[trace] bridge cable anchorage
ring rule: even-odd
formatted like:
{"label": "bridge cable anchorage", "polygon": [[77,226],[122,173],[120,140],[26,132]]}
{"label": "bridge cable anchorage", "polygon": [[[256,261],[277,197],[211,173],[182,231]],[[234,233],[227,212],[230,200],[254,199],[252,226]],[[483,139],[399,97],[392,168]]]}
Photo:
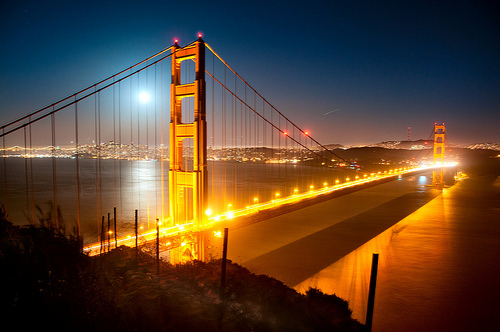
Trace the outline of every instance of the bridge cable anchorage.
{"label": "bridge cable anchorage", "polygon": [[210,44],[205,43],[205,45],[215,56],[241,80],[257,95],[271,107],[275,111],[296,128],[303,134],[310,137],[311,140],[318,145],[338,158],[348,163],[348,161],[334,153],[334,152],[327,148],[322,144],[317,141],[304,132],[301,128],[296,125],[285,116],[278,110],[250,85],[231,67],[227,63],[227,62],[218,55],[209,45]]}

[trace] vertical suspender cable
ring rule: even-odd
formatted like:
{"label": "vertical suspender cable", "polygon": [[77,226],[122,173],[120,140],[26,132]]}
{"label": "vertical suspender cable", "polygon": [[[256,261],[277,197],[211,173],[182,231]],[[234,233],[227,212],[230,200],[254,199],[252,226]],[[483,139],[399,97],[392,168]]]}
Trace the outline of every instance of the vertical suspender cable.
{"label": "vertical suspender cable", "polygon": [[[288,178],[289,175],[288,168],[289,163],[290,159],[290,155],[289,153],[290,151],[288,147],[288,141],[289,141],[288,137],[285,137],[285,155],[284,153],[285,159],[285,170],[284,168],[285,174],[285,178],[287,182],[285,182],[286,187],[288,187],[288,189],[291,189],[292,184],[291,179]],[[288,122],[286,122],[286,126],[285,129],[289,136],[290,135],[289,130]],[[290,194],[290,190],[286,190],[286,194],[288,195]],[[292,146],[293,142],[290,142],[290,146]]]}
{"label": "vertical suspender cable", "polygon": [[[8,189],[7,172],[7,161],[6,163],[7,158],[5,156],[6,149],[5,140],[5,135],[2,136],[3,144],[3,148],[2,153],[3,157],[4,175],[5,198],[5,207],[7,213],[9,209]],[[5,128],[2,128],[2,132],[4,135],[5,131]]]}
{"label": "vertical suspender cable", "polygon": [[164,173],[163,142],[163,62],[161,62],[160,69],[160,170],[161,192],[161,214],[162,222],[165,217],[164,206],[165,208],[164,193]]}
{"label": "vertical suspender cable", "polygon": [[[231,112],[232,116],[231,123],[231,147],[233,151],[233,156],[234,154],[233,160],[236,156],[236,149],[237,143],[236,145],[237,140],[236,127],[236,99],[233,95],[231,98]],[[236,180],[235,167],[236,169],[235,159],[232,163],[232,171],[233,193],[233,197],[232,201],[235,206],[237,203]],[[237,94],[236,77],[235,75],[234,85],[235,89],[235,94]]]}
{"label": "vertical suspender cable", "polygon": [[97,230],[98,234],[100,234],[101,241],[102,243],[102,235],[100,233],[102,226],[100,218],[99,201],[99,188],[98,165],[99,155],[98,138],[97,131],[98,131],[97,108],[97,94],[94,94],[94,134],[95,160],[95,178],[96,208]]}
{"label": "vertical suspender cable", "polygon": [[[258,137],[258,127],[257,116],[254,112],[253,114],[254,118],[254,150],[256,154],[257,154],[259,150]],[[256,165],[256,172],[254,172],[253,187],[253,192],[258,193],[258,188],[259,188],[256,183],[257,177],[257,173],[259,169],[258,166],[259,168],[260,160]],[[256,95],[254,92],[254,102],[253,109],[255,110],[257,109],[256,104]],[[259,199],[259,197],[256,198]]]}
{"label": "vertical suspender cable", "polygon": [[55,126],[55,113],[51,113],[51,121],[52,143],[52,160],[53,182],[53,196],[54,200],[53,205],[53,212],[55,217],[56,229],[58,232],[59,230],[59,219],[58,212],[57,189],[57,182],[56,159],[56,149]]}
{"label": "vertical suspender cable", "polygon": [[116,207],[117,205],[117,190],[116,169],[117,158],[116,143],[116,105],[115,101],[116,95],[116,86],[117,85],[113,84],[112,95],[112,101],[113,133],[113,179],[114,201],[114,205],[112,206]]}
{"label": "vertical suspender cable", "polygon": [[[140,119],[139,104],[136,100],[137,122],[137,144],[136,142],[137,150],[137,155],[135,165],[136,181],[137,185],[136,189],[138,194],[138,207],[142,212],[141,207],[141,195],[142,197],[140,190],[139,181],[140,149]],[[139,88],[140,84],[139,79],[140,73],[137,74],[136,97],[139,92]]]}
{"label": "vertical suspender cable", "polygon": [[[214,118],[215,112],[215,91],[214,87],[215,83],[214,79],[212,77],[212,118],[211,122],[212,130],[212,141],[211,139],[212,145],[212,154],[214,153],[215,143],[215,127],[214,122],[215,122]],[[214,156],[213,154],[211,163],[212,165],[211,174],[212,172],[211,181],[211,199],[214,203],[215,201],[215,195],[214,197],[215,190],[214,186],[215,184],[214,180],[215,164]],[[214,76],[215,74],[215,58],[212,52],[212,72]]]}
{"label": "vertical suspender cable", "polygon": [[123,154],[122,147],[123,149],[122,140],[122,135],[121,114],[121,80],[118,84],[118,124],[119,146],[119,152],[120,156],[119,161],[119,185],[120,207],[120,216],[122,219],[123,215],[123,202],[122,181],[122,162]]}
{"label": "vertical suspender cable", "polygon": [[101,134],[101,104],[100,91],[98,91],[97,95],[98,105],[97,103],[98,109],[98,136],[97,140],[98,146],[98,156],[97,160],[98,164],[98,175],[99,181],[98,179],[99,187],[98,185],[99,205],[99,212],[100,214],[104,213],[103,209],[102,188],[102,170],[101,149],[102,145]]}
{"label": "vertical suspender cable", "polygon": [[27,136],[26,127],[23,128],[24,134],[24,158],[25,178],[25,184],[26,202],[26,206],[27,210],[26,211],[27,215],[29,215],[30,208],[29,201],[30,203],[29,194],[29,189],[28,168],[28,164],[27,143]]}
{"label": "vertical suspender cable", "polygon": [[[145,106],[146,118],[146,127],[145,131],[146,137],[146,144],[145,159],[147,171],[147,176],[145,180],[146,184],[146,199],[147,219],[147,228],[149,229],[150,212],[149,199],[149,177],[151,173],[150,172],[150,164],[148,160],[149,158],[149,125],[148,108],[148,104],[147,101]],[[148,69],[146,69],[146,75],[145,90],[148,91]]]}
{"label": "vertical suspender cable", "polygon": [[[245,105],[244,110],[244,122],[243,120],[243,116],[241,122],[243,127],[243,123],[245,124],[244,131],[242,131],[242,135],[244,138],[244,142],[242,142],[243,147],[244,149],[244,153],[247,154],[250,150],[248,149],[247,142],[247,127],[248,123],[247,116],[247,107]],[[247,182],[248,182],[247,175],[248,161],[249,160],[245,161],[244,172],[244,193],[248,193]],[[246,85],[244,85],[244,96],[245,104],[246,104],[247,104],[246,91]]]}
{"label": "vertical suspender cable", "polygon": [[[187,188],[183,188],[184,198],[184,210],[185,222],[187,223],[190,217],[188,214],[191,209],[189,207],[189,198],[190,190]],[[191,171],[188,167],[188,159],[190,156],[188,153],[190,147],[187,143],[191,143],[191,140],[183,140],[183,152],[184,170]],[[190,110],[191,102],[191,98],[186,98],[184,106],[183,123],[191,123],[191,114]],[[184,82],[185,83],[191,82],[190,81],[191,61],[185,61],[184,63],[187,68],[184,72],[185,77]]]}
{"label": "vertical suspender cable", "polygon": [[158,182],[156,179],[157,170],[158,162],[158,156],[157,134],[158,136],[157,127],[157,90],[157,64],[155,64],[154,69],[154,126],[154,151],[153,158],[154,162],[155,196],[155,219],[157,219],[157,226],[158,224],[158,205],[159,207],[158,200]]}
{"label": "vertical suspender cable", "polygon": [[131,191],[130,193],[131,201],[131,206],[134,207],[134,195],[135,189],[134,191],[133,172],[133,153],[132,155],[134,142],[133,141],[133,119],[132,98],[132,77],[130,77],[129,84],[129,99],[130,121],[130,138],[129,155],[130,165],[129,169],[130,177],[130,185],[129,187]]}
{"label": "vertical suspender cable", "polygon": [[[282,133],[279,132],[277,133],[278,137],[278,153],[279,151],[278,160],[278,183],[277,185],[280,192],[283,190],[282,181],[282,165],[281,165],[283,161],[283,152],[281,144],[281,142],[284,138]],[[283,130],[282,127],[281,122],[281,118],[278,114],[278,125],[281,130]]]}
{"label": "vertical suspender cable", "polygon": [[[33,225],[35,221],[34,202],[34,192],[33,163],[33,157],[32,136],[32,132],[31,123],[30,123],[29,127],[30,147],[30,154],[31,156],[29,161],[30,165],[31,191],[31,218]],[[29,120],[31,122],[31,117],[30,115]]]}
{"label": "vertical suspender cable", "polygon": [[[263,141],[263,145],[265,150],[269,149],[267,145],[268,144],[267,139],[267,131],[266,124],[264,120],[266,118],[265,113],[265,106],[264,102],[262,103],[263,109],[263,119],[262,123]],[[272,167],[271,170],[270,186],[271,194],[268,196],[268,187],[266,184],[265,189],[265,197],[269,197],[272,199]],[[265,166],[264,171],[266,180],[269,176],[269,168]],[[272,159],[272,145],[271,147],[270,154]],[[271,164],[268,165],[272,166]]]}
{"label": "vertical suspender cable", "polygon": [[77,218],[78,236],[78,240],[81,244],[81,222],[80,217],[81,213],[80,206],[80,184],[79,153],[79,143],[78,120],[78,103],[75,103],[75,154],[76,178],[77,200]]}
{"label": "vertical suspender cable", "polygon": [[[223,186],[223,203],[224,201],[223,209],[225,210],[227,204],[227,192],[226,188],[227,188],[226,174],[227,154],[225,150],[226,142],[226,129],[227,131],[226,124],[226,96],[225,91],[226,90],[222,89],[222,127],[223,125],[222,132],[222,149],[224,157],[223,162],[223,182],[222,180]],[[224,67],[224,86],[226,86],[226,67]]]}

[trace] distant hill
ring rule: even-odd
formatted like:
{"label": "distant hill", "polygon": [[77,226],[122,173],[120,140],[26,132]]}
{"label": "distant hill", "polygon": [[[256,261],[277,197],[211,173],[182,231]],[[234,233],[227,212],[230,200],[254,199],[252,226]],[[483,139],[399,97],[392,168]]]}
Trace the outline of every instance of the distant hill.
{"label": "distant hill", "polygon": [[396,149],[418,149],[429,148],[433,146],[433,140],[429,140],[419,139],[420,140],[410,141],[385,141],[378,143],[370,145],[368,146],[373,147],[382,147]]}
{"label": "distant hill", "polygon": [[345,147],[341,144],[328,144],[323,146],[327,147],[326,148],[331,150],[333,149],[337,149]]}

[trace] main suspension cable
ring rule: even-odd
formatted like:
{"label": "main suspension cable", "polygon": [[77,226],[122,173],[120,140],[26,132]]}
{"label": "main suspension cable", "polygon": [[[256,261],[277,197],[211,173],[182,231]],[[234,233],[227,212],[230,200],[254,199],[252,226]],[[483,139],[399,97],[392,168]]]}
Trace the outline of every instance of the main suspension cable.
{"label": "main suspension cable", "polygon": [[226,66],[239,78],[256,94],[264,101],[275,111],[296,128],[303,134],[307,136],[314,142],[325,150],[329,152],[338,158],[346,162],[348,161],[339,156],[319,142],[304,132],[301,128],[296,125],[285,116],[279,111],[271,104],[259,93],[251,86],[233,69],[206,43],[205,42],[205,46]]}

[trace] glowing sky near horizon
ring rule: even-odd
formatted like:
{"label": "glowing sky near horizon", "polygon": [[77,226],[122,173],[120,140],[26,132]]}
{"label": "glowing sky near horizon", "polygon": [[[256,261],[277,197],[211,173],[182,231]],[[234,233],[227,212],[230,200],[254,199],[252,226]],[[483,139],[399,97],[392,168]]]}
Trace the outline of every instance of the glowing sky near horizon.
{"label": "glowing sky near horizon", "polygon": [[455,143],[500,142],[500,21],[498,5],[480,1],[443,2],[427,1],[394,3],[383,1],[285,1],[219,2],[194,1],[184,4],[177,1],[89,1],[72,3],[67,1],[21,1],[5,0],[0,5],[0,123],[4,123],[52,103],[115,73],[171,45],[174,38],[184,45],[197,38],[198,32],[248,82],[280,111],[322,143],[367,144],[387,140],[406,140],[408,127],[412,127],[412,139],[427,138],[435,121],[447,124],[448,142]]}

